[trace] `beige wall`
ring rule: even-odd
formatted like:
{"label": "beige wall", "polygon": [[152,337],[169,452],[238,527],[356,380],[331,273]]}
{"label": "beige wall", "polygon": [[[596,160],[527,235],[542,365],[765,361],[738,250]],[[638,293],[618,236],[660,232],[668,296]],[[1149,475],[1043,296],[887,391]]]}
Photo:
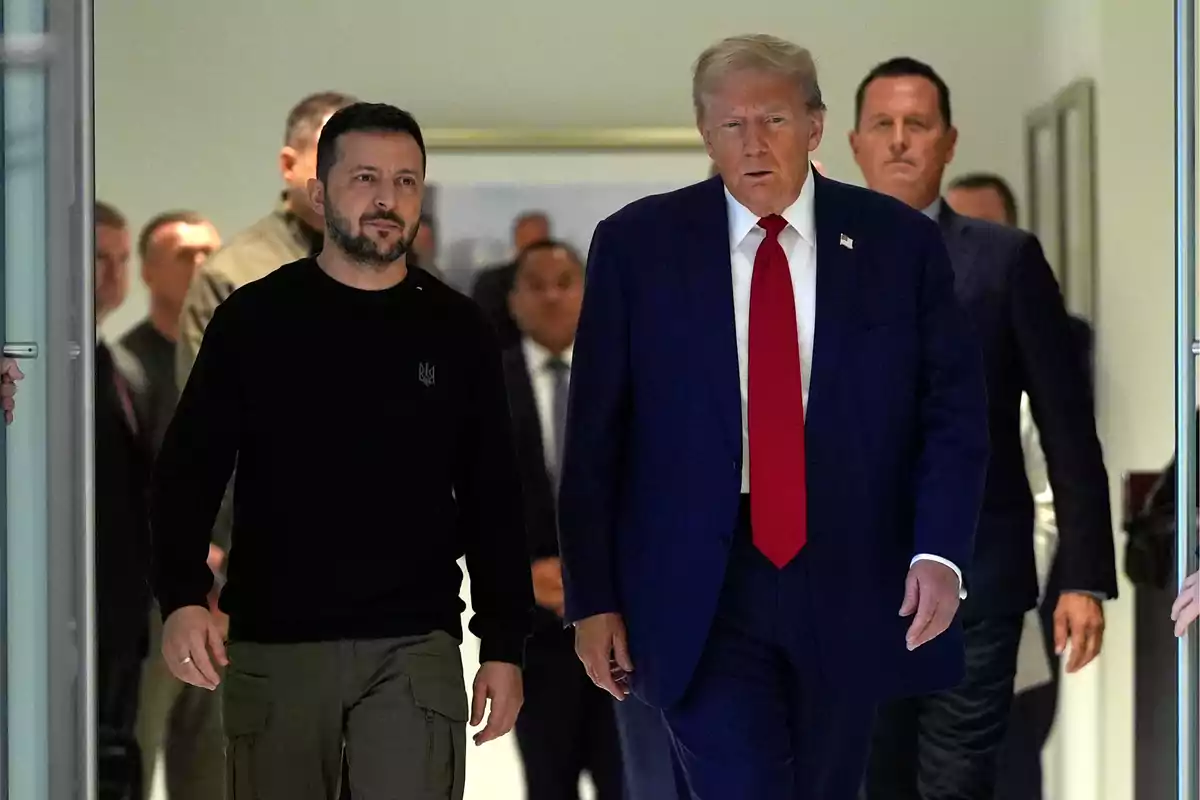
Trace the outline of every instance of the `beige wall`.
{"label": "beige wall", "polygon": [[[1131,4],[1120,0],[1103,0],[1101,18],[1101,82],[1098,111],[1100,293],[1098,339],[1098,414],[1115,495],[1121,474],[1131,470],[1160,468],[1173,450],[1173,371],[1172,348],[1174,236],[1173,168],[1173,27],[1170,3]],[[1124,583],[1125,601],[1111,619],[1112,641],[1098,698],[1103,709],[1100,774],[1105,800],[1126,800],[1132,796],[1132,714],[1133,648],[1131,586]]]}
{"label": "beige wall", "polygon": [[[828,135],[819,155],[834,176],[858,180],[844,137],[852,122],[853,92],[862,74],[881,59],[904,53],[928,60],[949,78],[963,138],[955,167],[997,169],[1022,187],[1020,120],[1037,63],[1020,55],[1037,36],[1036,0],[996,3],[926,0],[899,3],[853,0],[825,3],[772,0],[731,5],[725,0],[612,0],[599,4],[528,0],[517,3],[403,3],[363,0],[348,4],[279,0],[209,0],[199,3],[106,0],[95,9],[96,175],[98,195],[119,205],[136,225],[167,207],[190,206],[210,215],[227,236],[266,212],[279,185],[276,158],[287,108],[308,91],[334,87],[407,107],[426,126],[690,126],[689,68],[703,46],[724,35],[764,30],[807,43],[818,57],[829,115]],[[107,332],[121,331],[144,312],[146,299],[137,285],[128,304],[111,319]],[[437,179],[438,159],[430,163],[431,178]]]}
{"label": "beige wall", "polygon": [[[1171,3],[1130,4],[1121,0],[1048,0],[1043,7],[1043,69],[1035,102],[1041,102],[1075,77],[1093,77],[1097,82],[1098,236],[1097,383],[1098,421],[1113,493],[1114,529],[1119,521],[1120,480],[1127,471],[1160,468],[1173,450],[1173,263],[1174,253],[1173,152],[1173,28]],[[1130,800],[1133,796],[1133,588],[1122,579],[1122,600],[1109,604],[1105,653],[1096,667],[1066,681],[1058,729],[1057,768],[1061,800]]]}

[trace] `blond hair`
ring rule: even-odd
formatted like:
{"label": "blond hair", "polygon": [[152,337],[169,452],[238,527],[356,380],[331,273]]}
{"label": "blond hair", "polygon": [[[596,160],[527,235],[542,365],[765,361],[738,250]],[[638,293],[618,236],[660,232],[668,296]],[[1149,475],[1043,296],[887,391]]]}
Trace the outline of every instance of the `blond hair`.
{"label": "blond hair", "polygon": [[825,109],[820,90],[815,62],[809,50],[777,37],[766,34],[749,34],[726,38],[707,48],[696,61],[693,72],[693,102],[698,121],[702,118],[705,98],[730,73],[750,70],[777,74],[790,79],[803,94],[807,108],[811,111],[821,111]]}

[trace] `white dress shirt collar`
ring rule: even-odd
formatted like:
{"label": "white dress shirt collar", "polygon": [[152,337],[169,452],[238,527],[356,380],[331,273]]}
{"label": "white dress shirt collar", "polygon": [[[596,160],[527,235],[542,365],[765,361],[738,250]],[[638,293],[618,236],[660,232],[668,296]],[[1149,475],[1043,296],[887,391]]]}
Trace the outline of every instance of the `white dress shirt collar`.
{"label": "white dress shirt collar", "polygon": [[940,219],[943,201],[939,195],[929,206],[924,209],[922,213],[932,220],[937,221]]}
{"label": "white dress shirt collar", "polygon": [[[815,188],[812,168],[810,164],[807,176],[798,197],[781,215],[796,232],[810,245],[815,244]],[[759,217],[739,202],[726,187],[725,192],[727,203],[730,240],[732,246],[735,250],[758,225]]]}
{"label": "white dress shirt collar", "polygon": [[[545,347],[535,342],[532,338],[525,336],[522,340],[523,352],[530,371],[536,372],[544,369],[549,361],[555,358],[555,354]],[[570,368],[572,362],[573,344],[557,356]]]}

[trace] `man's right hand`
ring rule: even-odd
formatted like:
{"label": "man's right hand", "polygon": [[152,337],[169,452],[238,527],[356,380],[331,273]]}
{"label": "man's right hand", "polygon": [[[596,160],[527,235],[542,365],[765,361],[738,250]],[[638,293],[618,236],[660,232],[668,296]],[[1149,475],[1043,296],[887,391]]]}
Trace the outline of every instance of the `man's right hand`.
{"label": "man's right hand", "polygon": [[621,615],[614,613],[605,613],[592,616],[575,623],[576,653],[585,667],[587,674],[596,685],[608,692],[617,700],[624,700],[629,692],[626,675],[634,670],[629,654],[626,631]]}
{"label": "man's right hand", "polygon": [[201,606],[186,606],[171,613],[164,625],[162,640],[162,654],[171,673],[180,680],[197,687],[214,690],[220,682],[220,677],[212,661],[223,667],[228,665],[222,632],[208,609]]}

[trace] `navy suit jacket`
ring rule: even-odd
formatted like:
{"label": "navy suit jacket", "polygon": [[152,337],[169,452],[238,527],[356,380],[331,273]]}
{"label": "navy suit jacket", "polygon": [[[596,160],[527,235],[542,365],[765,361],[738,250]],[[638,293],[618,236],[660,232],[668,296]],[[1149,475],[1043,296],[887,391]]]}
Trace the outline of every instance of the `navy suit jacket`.
{"label": "navy suit jacket", "polygon": [[1021,614],[1037,603],[1038,589],[1033,546],[1034,510],[1020,438],[1020,394],[1029,394],[1054,497],[1059,538],[1055,569],[1061,590],[1095,592],[1115,599],[1117,587],[1108,480],[1096,431],[1089,364],[1089,330],[1083,322],[1069,318],[1057,283],[1036,238],[1028,232],[958,215],[943,201],[939,219],[955,275],[957,293],[981,341],[988,390],[991,455],[973,562],[967,573],[968,597],[962,609],[965,619]]}
{"label": "navy suit jacket", "polygon": [[[560,542],[569,622],[608,611],[623,614],[634,663],[633,692],[654,706],[667,707],[684,694],[709,634],[738,520],[741,485],[742,431],[726,198],[719,177],[677,191],[636,201],[599,224],[593,237],[574,359],[560,504]],[[988,457],[986,391],[979,347],[955,297],[948,256],[936,223],[891,198],[814,175],[817,248],[816,326],[806,423],[808,541],[805,551],[814,602],[794,611],[813,620],[818,638],[812,657],[826,687],[885,697],[941,689],[962,680],[962,630],[957,627],[911,654],[904,645],[908,619],[897,616],[911,559],[917,553],[937,554],[963,567],[969,564]]]}

